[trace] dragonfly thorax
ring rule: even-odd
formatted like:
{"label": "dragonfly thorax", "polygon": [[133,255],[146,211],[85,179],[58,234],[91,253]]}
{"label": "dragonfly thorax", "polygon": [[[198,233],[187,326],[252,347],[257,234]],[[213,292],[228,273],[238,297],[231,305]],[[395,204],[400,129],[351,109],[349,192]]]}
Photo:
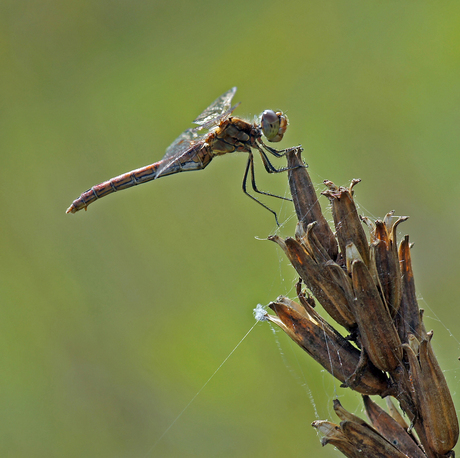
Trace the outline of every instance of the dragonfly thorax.
{"label": "dragonfly thorax", "polygon": [[218,127],[212,135],[212,138],[208,140],[213,154],[218,155],[234,152],[250,152],[255,146],[256,141],[261,138],[262,134],[261,129],[242,119],[234,117],[230,117],[219,125]]}

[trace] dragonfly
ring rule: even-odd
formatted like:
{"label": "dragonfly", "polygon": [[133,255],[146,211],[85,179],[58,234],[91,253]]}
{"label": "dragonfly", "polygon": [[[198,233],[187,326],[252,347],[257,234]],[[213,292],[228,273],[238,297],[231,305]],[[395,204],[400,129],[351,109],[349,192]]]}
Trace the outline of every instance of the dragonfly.
{"label": "dragonfly", "polygon": [[240,103],[232,106],[231,102],[237,89],[233,87],[218,98],[192,122],[198,126],[186,130],[168,147],[163,158],[159,161],[117,176],[92,187],[83,193],[71,204],[65,213],[75,213],[83,209],[87,210],[88,205],[101,198],[118,191],[125,189],[165,176],[181,172],[204,169],[214,157],[236,152],[244,152],[249,154],[243,179],[243,192],[265,208],[274,214],[277,225],[278,220],[275,212],[247,191],[247,180],[250,172],[252,189],[257,193],[275,197],[286,200],[290,199],[259,190],[255,181],[253,148],[259,152],[265,168],[268,173],[278,173],[288,170],[288,168],[275,168],[268,158],[267,153],[279,158],[285,155],[289,149],[277,150],[265,144],[262,139],[262,135],[270,142],[279,142],[283,137],[288,125],[288,117],[280,111],[266,110],[261,114],[260,118],[252,123],[231,115]]}

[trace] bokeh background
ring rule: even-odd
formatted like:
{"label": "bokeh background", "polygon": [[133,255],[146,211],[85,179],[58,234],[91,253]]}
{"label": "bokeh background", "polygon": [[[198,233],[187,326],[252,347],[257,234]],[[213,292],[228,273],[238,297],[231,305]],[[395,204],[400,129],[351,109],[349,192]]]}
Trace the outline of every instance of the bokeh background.
{"label": "bokeh background", "polygon": [[[166,147],[209,103],[232,86],[239,86],[235,101],[243,101],[236,114],[252,117],[267,108],[284,109],[292,122],[281,147],[302,144],[312,178],[321,192],[324,178],[346,186],[353,177],[364,180],[355,189],[361,213],[376,219],[392,209],[411,218],[400,227],[400,235],[410,233],[420,306],[426,310],[426,327],[435,331],[434,345],[458,406],[460,320],[458,310],[460,291],[459,238],[460,4],[456,1],[229,1],[6,1],[0,3],[0,253],[0,356],[0,455],[7,457],[217,457],[342,456],[330,446],[323,449],[310,423],[317,418],[335,420],[331,402],[336,395],[349,410],[362,415],[360,397],[346,392],[281,333],[273,333],[268,324],[259,323],[203,389],[199,391],[255,322],[251,310],[284,294],[294,297],[295,274],[276,245],[262,239],[273,233],[292,236],[295,222],[291,205],[269,198],[263,200],[278,212],[283,225],[277,229],[273,216],[242,194],[241,181],[247,155],[241,154],[218,158],[204,171],[172,176],[107,197],[80,214],[66,215],[65,210],[84,189],[111,177],[160,159]],[[286,175],[268,176],[257,163],[259,188],[284,195],[288,194]]]}

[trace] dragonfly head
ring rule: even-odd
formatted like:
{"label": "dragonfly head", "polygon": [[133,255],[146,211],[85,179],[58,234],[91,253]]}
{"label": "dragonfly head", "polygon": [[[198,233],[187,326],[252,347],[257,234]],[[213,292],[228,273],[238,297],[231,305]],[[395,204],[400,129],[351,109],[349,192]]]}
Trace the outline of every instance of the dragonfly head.
{"label": "dragonfly head", "polygon": [[279,142],[283,137],[288,125],[288,119],[286,115],[281,112],[275,112],[272,110],[265,110],[261,116],[261,125],[263,133],[267,139],[271,142]]}

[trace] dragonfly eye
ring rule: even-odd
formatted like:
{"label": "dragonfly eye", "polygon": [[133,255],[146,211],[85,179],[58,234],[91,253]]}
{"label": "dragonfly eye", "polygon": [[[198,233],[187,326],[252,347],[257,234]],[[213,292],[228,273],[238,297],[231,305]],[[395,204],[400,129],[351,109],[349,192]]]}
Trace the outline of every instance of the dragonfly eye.
{"label": "dragonfly eye", "polygon": [[277,142],[281,140],[286,130],[288,124],[288,120],[286,115],[281,112],[276,112],[276,113],[272,110],[266,110],[262,113],[261,120],[261,125],[263,133],[267,139],[271,142]]}

